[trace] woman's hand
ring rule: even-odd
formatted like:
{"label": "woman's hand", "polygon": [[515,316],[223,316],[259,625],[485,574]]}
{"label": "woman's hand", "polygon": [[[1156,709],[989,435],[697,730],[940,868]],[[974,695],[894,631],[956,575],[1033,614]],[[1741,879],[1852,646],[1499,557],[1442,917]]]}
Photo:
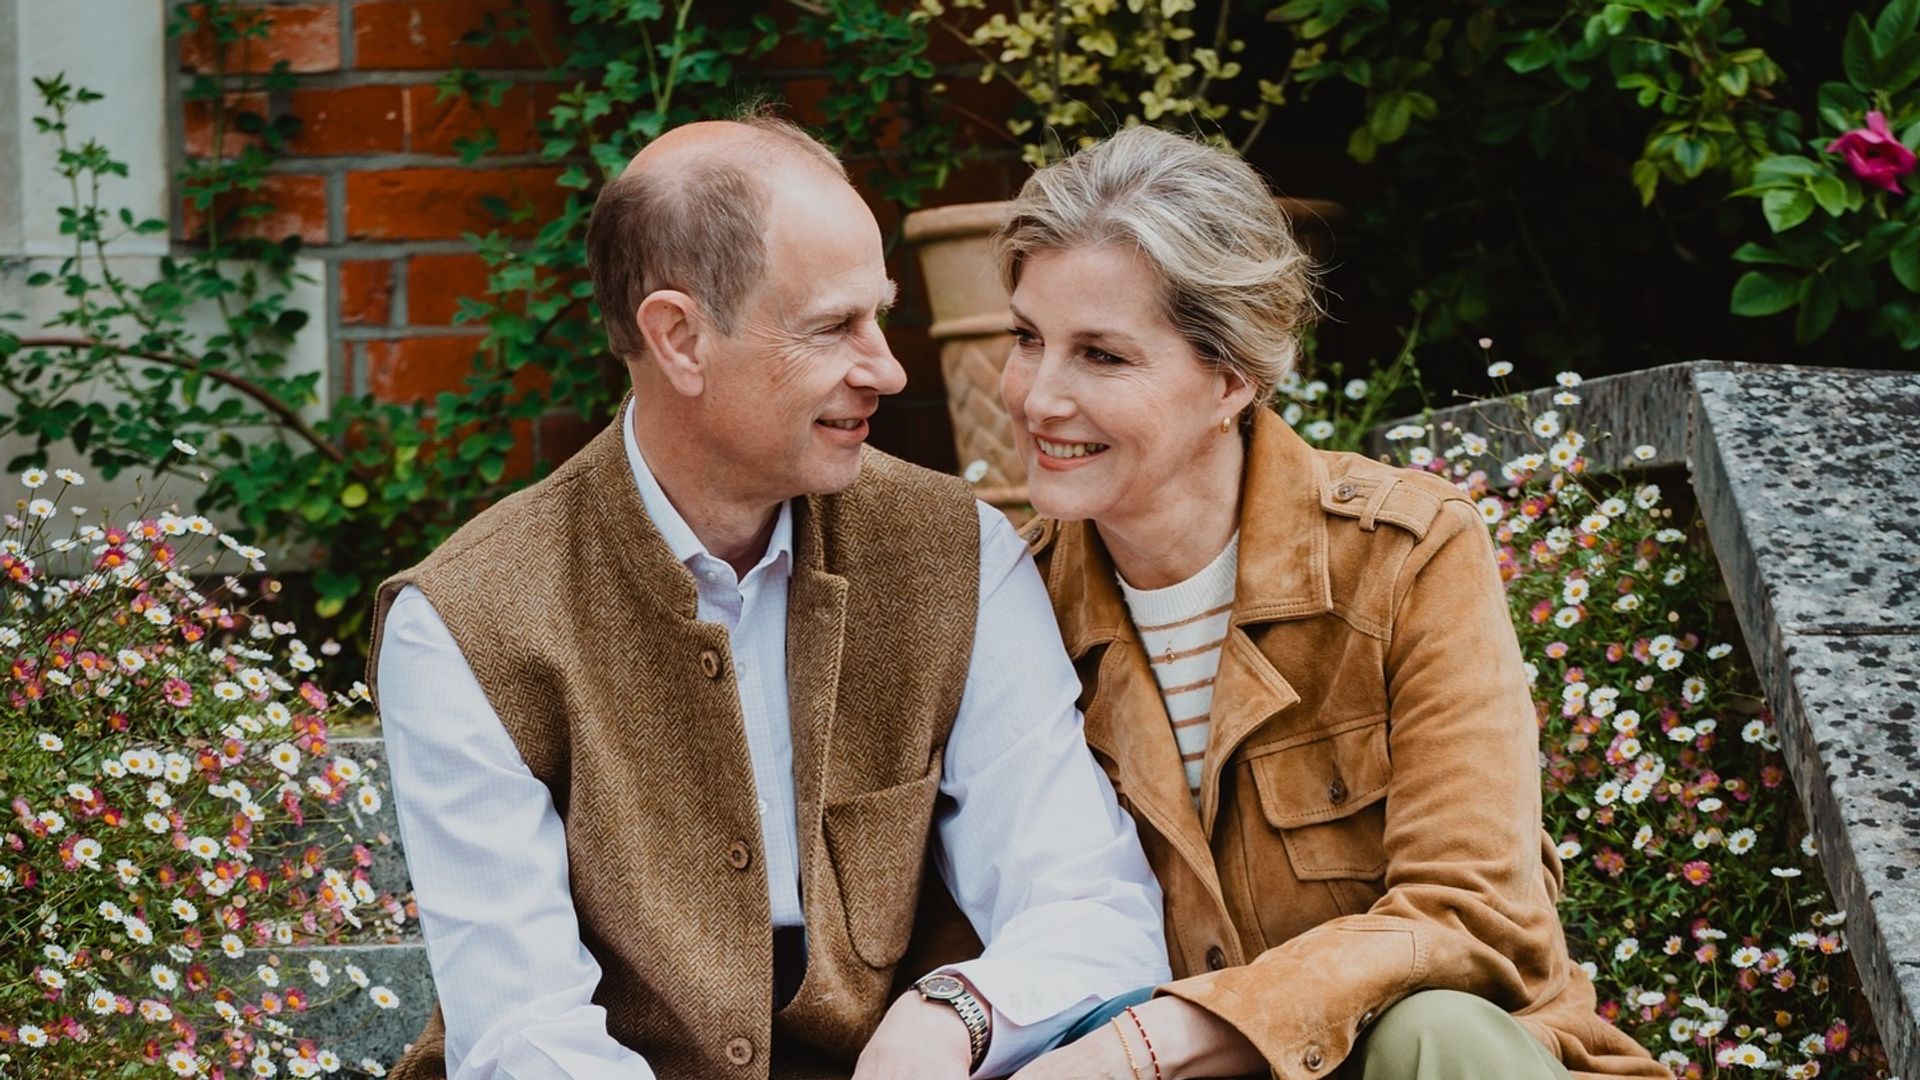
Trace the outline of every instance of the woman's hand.
{"label": "woman's hand", "polygon": [[[1136,1074],[1129,1064],[1116,1027],[1109,1023],[1080,1039],[1043,1055],[1015,1074],[1012,1080],[1135,1080]],[[1122,1014],[1118,1023],[1127,1030],[1127,1037],[1141,1071],[1137,1075],[1144,1080],[1151,1080],[1153,1073],[1151,1064],[1129,1020]]]}
{"label": "woman's hand", "polygon": [[[1239,1031],[1215,1015],[1180,998],[1162,996],[1133,1008],[1139,1025],[1123,1013],[1117,1021],[1073,1043],[1044,1055],[1016,1074],[1013,1080],[1155,1080],[1154,1058],[1158,1059],[1161,1080],[1185,1080],[1189,1078],[1267,1075],[1268,1064]],[[1131,1067],[1119,1039],[1123,1032],[1139,1072]]]}

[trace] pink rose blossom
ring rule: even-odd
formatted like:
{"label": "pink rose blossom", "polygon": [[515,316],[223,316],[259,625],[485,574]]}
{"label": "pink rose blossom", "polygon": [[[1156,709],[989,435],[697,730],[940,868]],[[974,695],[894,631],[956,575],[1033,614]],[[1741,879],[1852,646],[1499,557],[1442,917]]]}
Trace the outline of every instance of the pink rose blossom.
{"label": "pink rose blossom", "polygon": [[1904,194],[1897,178],[1913,173],[1916,167],[1916,155],[1893,135],[1882,112],[1875,110],[1866,113],[1867,127],[1845,132],[1828,145],[1827,152],[1842,154],[1859,180],[1897,195]]}

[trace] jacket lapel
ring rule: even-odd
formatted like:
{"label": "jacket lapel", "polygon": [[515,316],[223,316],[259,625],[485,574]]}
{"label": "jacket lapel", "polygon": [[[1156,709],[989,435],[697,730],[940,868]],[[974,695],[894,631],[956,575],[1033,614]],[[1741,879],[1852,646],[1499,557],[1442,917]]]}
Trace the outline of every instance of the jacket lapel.
{"label": "jacket lapel", "polygon": [[1076,663],[1102,645],[1094,693],[1085,710],[1085,731],[1089,746],[1116,764],[1119,786],[1139,816],[1160,833],[1225,912],[1224,901],[1207,838],[1194,811],[1179,752],[1156,680],[1124,605],[1110,561],[1092,526],[1085,521],[1060,524],[1049,570],[1049,584],[1068,651]]}
{"label": "jacket lapel", "polygon": [[[795,565],[790,578],[787,623],[787,670],[796,803],[803,838],[818,835],[833,721],[836,717],[847,604],[847,580],[825,570],[818,509],[812,498],[795,501]],[[802,844],[803,859],[811,849],[811,842]]]}
{"label": "jacket lapel", "polygon": [[1256,409],[1242,483],[1239,553],[1234,607],[1216,681],[1208,747],[1203,766],[1200,815],[1196,821],[1163,702],[1120,595],[1111,561],[1090,522],[1060,522],[1049,566],[1049,586],[1065,642],[1076,660],[1101,643],[1111,644],[1110,653],[1131,653],[1131,660],[1110,655],[1102,660],[1097,696],[1087,710],[1088,742],[1119,763],[1122,779],[1138,805],[1152,804],[1152,819],[1184,855],[1197,846],[1199,856],[1187,856],[1217,890],[1207,843],[1218,812],[1220,775],[1247,738],[1301,698],[1257,643],[1263,624],[1324,614],[1333,611],[1322,491],[1329,479],[1323,458],[1270,409]]}

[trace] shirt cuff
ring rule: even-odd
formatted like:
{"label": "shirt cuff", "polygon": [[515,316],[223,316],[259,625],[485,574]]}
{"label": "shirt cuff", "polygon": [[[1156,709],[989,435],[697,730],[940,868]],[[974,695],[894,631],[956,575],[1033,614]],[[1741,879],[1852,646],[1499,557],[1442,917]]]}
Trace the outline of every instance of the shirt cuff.
{"label": "shirt cuff", "polygon": [[986,1056],[970,1076],[977,1078],[1007,1076],[1050,1048],[1085,1013],[1101,1001],[1070,979],[1050,978],[1033,970],[1031,965],[994,957],[982,957],[937,969],[936,974],[950,974],[966,979],[989,1017],[990,1039]]}

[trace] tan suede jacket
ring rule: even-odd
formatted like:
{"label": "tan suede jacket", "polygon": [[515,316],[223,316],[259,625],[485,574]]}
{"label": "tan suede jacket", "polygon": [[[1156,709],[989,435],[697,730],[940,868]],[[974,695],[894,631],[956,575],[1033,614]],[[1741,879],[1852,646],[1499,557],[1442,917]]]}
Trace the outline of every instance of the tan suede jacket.
{"label": "tan suede jacket", "polygon": [[1124,606],[1113,568],[1092,524],[1036,520],[1023,530],[1041,565],[1067,647],[1081,672],[1087,740],[1132,816],[1165,891],[1167,934],[1176,982],[1161,988],[1227,1020],[1263,1053],[1274,1077],[1309,1078],[1332,1075],[1369,1022],[1408,993],[1437,987],[1475,993],[1511,1012],[1578,1076],[1667,1076],[1640,1046],[1596,1015],[1594,987],[1569,956],[1555,908],[1562,880],[1553,846],[1542,830],[1536,718],[1487,532],[1472,502],[1440,477],[1312,447],[1264,408],[1255,414],[1243,487],[1236,599],[1217,677],[1197,816],[1158,688]]}

